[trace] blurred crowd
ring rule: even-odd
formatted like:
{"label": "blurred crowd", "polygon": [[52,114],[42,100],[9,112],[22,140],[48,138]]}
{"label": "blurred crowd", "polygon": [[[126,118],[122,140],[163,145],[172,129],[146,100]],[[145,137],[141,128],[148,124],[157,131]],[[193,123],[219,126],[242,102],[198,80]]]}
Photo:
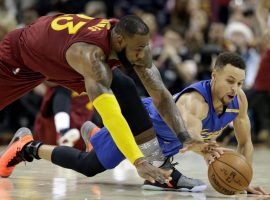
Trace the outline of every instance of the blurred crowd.
{"label": "blurred crowd", "polygon": [[[270,7],[270,0],[146,0],[45,0],[0,0],[0,40],[10,31],[30,24],[40,16],[60,13],[83,13],[92,17],[119,18],[127,14],[135,14],[141,17],[150,28],[151,39],[150,43],[154,61],[160,72],[164,83],[172,94],[178,92],[188,85],[196,81],[211,78],[211,66],[218,54],[223,51],[235,52],[241,55],[247,66],[244,88],[249,101],[249,114],[252,124],[252,137],[254,143],[262,143],[270,145],[270,65],[270,17],[269,13]],[[14,131],[21,126],[33,127],[38,112],[44,95],[47,89],[48,85],[41,85],[33,91],[0,112],[0,142],[3,143],[8,140]],[[141,96],[148,96],[134,72],[128,72],[137,83],[138,89]],[[236,141],[231,135],[233,129],[229,128],[220,140],[227,143]]]}

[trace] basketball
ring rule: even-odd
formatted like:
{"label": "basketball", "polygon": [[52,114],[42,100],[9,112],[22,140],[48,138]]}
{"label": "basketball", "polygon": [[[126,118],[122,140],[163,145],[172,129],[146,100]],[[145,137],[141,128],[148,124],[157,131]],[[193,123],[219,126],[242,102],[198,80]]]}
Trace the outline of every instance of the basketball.
{"label": "basketball", "polygon": [[246,188],[250,183],[252,176],[253,172],[251,167],[245,158],[245,157],[234,151],[227,151],[218,158],[212,163],[208,166],[208,177],[209,181],[214,189],[220,193],[227,195],[233,195],[242,191],[246,189]]}

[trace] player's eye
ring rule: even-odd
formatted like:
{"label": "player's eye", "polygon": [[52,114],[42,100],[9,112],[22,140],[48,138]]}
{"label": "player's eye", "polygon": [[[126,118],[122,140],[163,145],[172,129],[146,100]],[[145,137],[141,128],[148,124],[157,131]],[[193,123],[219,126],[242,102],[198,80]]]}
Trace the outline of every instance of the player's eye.
{"label": "player's eye", "polygon": [[230,84],[234,84],[234,81],[232,80],[228,80],[226,81]]}

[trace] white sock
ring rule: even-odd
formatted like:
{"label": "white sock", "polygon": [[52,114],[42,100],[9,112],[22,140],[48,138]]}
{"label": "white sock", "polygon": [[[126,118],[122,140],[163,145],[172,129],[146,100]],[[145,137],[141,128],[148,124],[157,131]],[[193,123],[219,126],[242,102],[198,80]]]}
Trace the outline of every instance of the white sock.
{"label": "white sock", "polygon": [[54,116],[54,120],[55,126],[57,132],[60,133],[61,130],[70,128],[70,117],[68,113],[64,112],[60,112],[58,113]]}

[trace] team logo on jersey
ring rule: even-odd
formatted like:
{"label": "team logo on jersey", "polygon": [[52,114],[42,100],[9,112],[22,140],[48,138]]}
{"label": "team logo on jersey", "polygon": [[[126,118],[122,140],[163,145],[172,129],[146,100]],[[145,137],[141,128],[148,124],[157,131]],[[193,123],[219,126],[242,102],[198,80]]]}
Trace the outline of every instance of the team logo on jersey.
{"label": "team logo on jersey", "polygon": [[201,131],[201,135],[204,140],[208,140],[214,138],[212,137],[216,137],[222,133],[224,129],[229,125],[227,123],[227,125],[220,129],[216,131],[211,132],[207,131],[210,129],[204,129]]}

